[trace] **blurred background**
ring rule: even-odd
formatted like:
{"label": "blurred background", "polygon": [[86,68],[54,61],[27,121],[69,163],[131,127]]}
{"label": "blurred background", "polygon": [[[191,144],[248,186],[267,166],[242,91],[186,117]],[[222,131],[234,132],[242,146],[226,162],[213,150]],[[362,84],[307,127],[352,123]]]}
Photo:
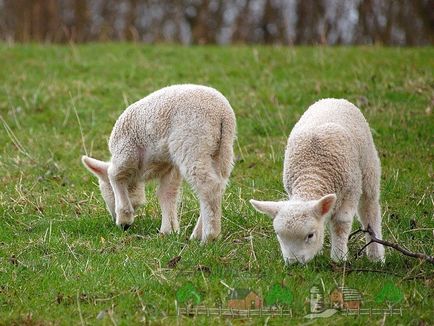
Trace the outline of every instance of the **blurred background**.
{"label": "blurred background", "polygon": [[168,1],[160,0],[0,0],[0,39],[11,42],[79,42],[112,41],[130,41],[152,43],[211,44],[258,43],[287,45],[300,44],[375,44],[409,46],[433,45],[434,28],[434,0],[176,0]]}

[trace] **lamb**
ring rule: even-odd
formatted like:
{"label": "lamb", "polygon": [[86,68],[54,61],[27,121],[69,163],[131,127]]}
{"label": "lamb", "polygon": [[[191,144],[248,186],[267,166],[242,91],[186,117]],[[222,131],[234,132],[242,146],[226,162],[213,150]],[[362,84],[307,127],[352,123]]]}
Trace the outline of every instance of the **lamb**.
{"label": "lamb", "polygon": [[146,181],[157,178],[159,182],[157,195],[162,212],[161,234],[167,234],[180,231],[177,215],[177,204],[179,191],[183,177],[188,182],[199,198],[200,204],[200,215],[190,238],[200,240],[204,243],[218,237],[221,231],[221,203],[223,194],[233,167],[233,145],[235,137],[236,122],[234,113],[227,99],[219,92],[213,88],[190,84],[168,86],[154,92],[128,107],[116,121],[109,140],[109,149],[112,155],[110,161],[106,162],[83,156],[82,161],[85,167],[98,177],[100,190],[107,207],[116,225],[126,230],[133,224],[135,210],[145,202],[144,185]]}
{"label": "lamb", "polygon": [[[369,224],[377,237],[381,240],[381,218],[379,201],[381,168],[379,159],[368,124],[359,109],[351,103],[342,99],[323,99],[310,106],[294,127],[288,139],[285,155],[283,177],[284,187],[290,199],[283,201],[249,201],[255,209],[270,216],[273,220],[273,226],[277,236],[285,262],[289,264],[296,262],[307,263],[321,250],[323,245],[325,224],[328,224],[331,236],[331,258],[335,261],[346,260],[348,251],[347,244],[353,218],[356,212],[364,229]],[[367,255],[371,260],[384,262],[384,247],[377,243],[371,243],[367,248]],[[366,235],[366,243],[370,241],[370,235]]]}

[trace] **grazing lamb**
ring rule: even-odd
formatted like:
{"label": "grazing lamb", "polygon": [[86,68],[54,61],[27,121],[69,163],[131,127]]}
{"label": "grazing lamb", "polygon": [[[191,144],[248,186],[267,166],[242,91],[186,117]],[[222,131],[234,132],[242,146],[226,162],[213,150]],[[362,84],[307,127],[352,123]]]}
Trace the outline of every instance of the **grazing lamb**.
{"label": "grazing lamb", "polygon": [[[350,102],[340,99],[323,99],[310,106],[294,127],[289,137],[285,154],[283,177],[284,185],[290,200],[277,202],[250,200],[255,209],[272,217],[273,223],[285,262],[289,263],[298,262],[305,263],[312,259],[322,248],[324,239],[324,226],[328,221],[331,235],[331,256],[334,261],[346,260],[348,239],[356,209],[364,229],[369,225],[380,240],[382,236],[379,197],[380,175],[381,171],[380,163],[368,124],[359,109]],[[367,255],[371,260],[384,262],[384,246],[372,242],[367,248]],[[371,241],[368,234],[365,241]]]}
{"label": "grazing lamb", "polygon": [[167,87],[157,91],[129,106],[117,120],[110,136],[109,147],[112,157],[108,163],[85,156],[81,159],[86,168],[98,177],[100,189],[108,209],[117,225],[125,230],[129,228],[134,220],[134,213],[137,207],[145,202],[144,182],[156,178],[160,180],[157,195],[162,211],[161,233],[179,232],[179,222],[177,216],[177,202],[182,176],[190,184],[200,200],[200,215],[190,239],[199,239],[204,243],[217,237],[221,231],[221,200],[233,166],[233,146],[236,124],[234,112],[226,98],[215,89],[203,86],[186,84]]}

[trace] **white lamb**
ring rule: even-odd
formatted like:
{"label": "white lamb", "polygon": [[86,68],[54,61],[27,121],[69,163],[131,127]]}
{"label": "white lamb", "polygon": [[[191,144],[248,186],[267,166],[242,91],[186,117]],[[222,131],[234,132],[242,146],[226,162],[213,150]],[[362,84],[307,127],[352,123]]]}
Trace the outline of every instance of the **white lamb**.
{"label": "white lamb", "polygon": [[[284,185],[290,200],[277,202],[250,200],[251,204],[259,211],[267,214],[273,218],[273,224],[285,262],[290,263],[298,262],[305,263],[312,259],[322,248],[324,239],[324,227],[328,220],[331,237],[331,256],[334,261],[346,260],[348,250],[347,246],[348,238],[356,210],[364,229],[369,224],[378,238],[382,239],[379,197],[380,176],[381,172],[380,163],[368,124],[359,109],[348,101],[340,99],[323,99],[310,106],[294,127],[289,137],[285,154],[283,177]],[[384,262],[384,246],[372,242],[367,248],[367,255],[371,260]],[[365,241],[371,241],[368,234]]]}
{"label": "white lamb", "polygon": [[102,195],[115,223],[126,231],[133,223],[135,209],[145,202],[144,182],[157,177],[159,181],[157,195],[162,211],[161,233],[179,232],[179,222],[177,216],[177,203],[182,177],[190,184],[200,200],[200,215],[190,239],[199,239],[204,243],[217,237],[221,231],[221,200],[233,166],[233,146],[236,124],[234,112],[226,98],[218,91],[209,87],[187,84],[167,87],[157,91],[129,106],[117,120],[110,136],[109,147],[112,157],[108,163],[85,156],[81,157],[83,164],[98,177]]}

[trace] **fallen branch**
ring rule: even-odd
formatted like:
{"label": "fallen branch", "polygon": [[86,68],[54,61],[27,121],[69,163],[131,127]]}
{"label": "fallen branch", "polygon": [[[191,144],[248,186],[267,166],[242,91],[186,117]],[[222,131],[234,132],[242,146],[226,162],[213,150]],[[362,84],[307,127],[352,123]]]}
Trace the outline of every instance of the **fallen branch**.
{"label": "fallen branch", "polygon": [[360,229],[350,234],[349,239],[350,239],[355,235],[361,232],[366,233],[370,235],[371,240],[360,249],[356,256],[356,257],[360,255],[363,250],[370,244],[374,242],[381,244],[384,246],[390,247],[398,251],[407,256],[421,259],[429,262],[434,264],[434,257],[427,255],[423,253],[418,253],[412,252],[396,243],[391,242],[384,240],[378,239],[368,223],[367,230]]}

